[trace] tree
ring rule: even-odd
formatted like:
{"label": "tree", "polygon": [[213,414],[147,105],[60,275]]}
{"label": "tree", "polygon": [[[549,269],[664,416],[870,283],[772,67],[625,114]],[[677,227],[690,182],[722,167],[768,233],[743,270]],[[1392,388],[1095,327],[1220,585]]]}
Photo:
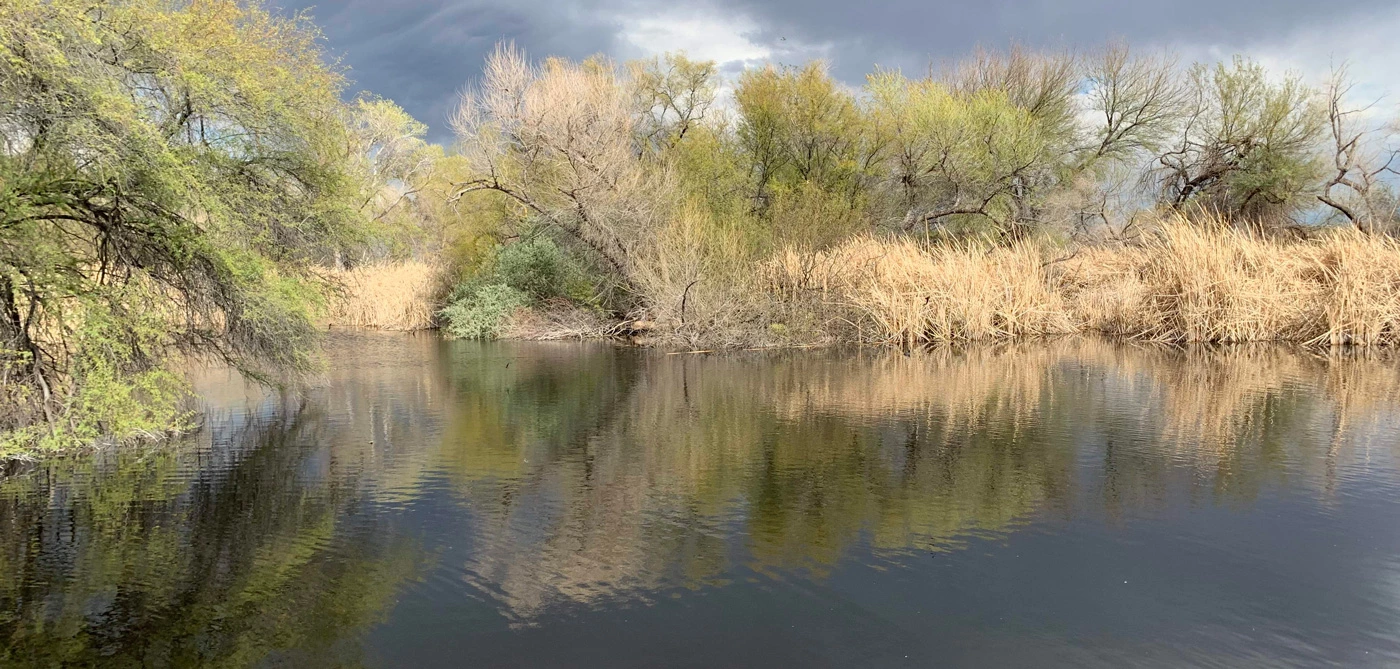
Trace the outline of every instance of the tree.
{"label": "tree", "polygon": [[1394,199],[1385,181],[1387,175],[1400,175],[1396,162],[1400,157],[1400,150],[1392,146],[1396,132],[1391,128],[1366,127],[1356,119],[1369,109],[1348,107],[1346,99],[1353,87],[1344,65],[1334,70],[1326,88],[1327,124],[1331,139],[1333,173],[1323,185],[1318,200],[1342,215],[1359,230],[1373,231],[1377,224],[1394,218],[1396,210]]}
{"label": "tree", "polygon": [[306,268],[353,228],[357,188],[341,157],[347,140],[340,100],[343,78],[321,58],[317,31],[300,16],[279,17],[252,3],[229,0],[163,1],[13,0],[0,5],[0,234],[0,429],[12,445],[42,440],[49,446],[163,430],[178,422],[182,383],[163,366],[173,352],[221,358],[258,377],[310,368],[315,337],[308,311],[316,292]]}
{"label": "tree", "polygon": [[1112,45],[1089,64],[1086,72],[1088,84],[1088,108],[1099,120],[1091,142],[1082,150],[1084,163],[1090,164],[1103,159],[1128,160],[1143,152],[1159,152],[1170,138],[1187,112],[1190,93],[1172,58],[1164,56],[1134,56],[1126,45]]}
{"label": "tree", "polygon": [[554,58],[534,67],[515,46],[502,43],[488,59],[481,84],[463,95],[453,122],[473,177],[461,183],[453,200],[475,191],[495,192],[515,203],[527,214],[573,237],[602,258],[625,281],[629,281],[637,248],[657,226],[668,188],[663,171],[646,169],[640,153],[634,146],[638,124],[630,83],[620,79],[610,63],[596,59],[577,64]]}
{"label": "tree", "polygon": [[704,123],[708,118],[716,100],[718,73],[714,61],[693,61],[680,54],[667,53],[663,56],[629,63],[628,67],[636,100],[634,104],[641,113],[641,119],[638,125],[639,144],[646,150],[663,152],[672,148],[686,137],[691,129]]}
{"label": "tree", "polygon": [[963,99],[998,97],[1027,116],[1033,124],[1037,148],[1043,157],[1033,161],[1011,161],[1012,169],[1004,172],[1009,210],[997,226],[1004,236],[1018,237],[1042,223],[1046,194],[1074,179],[1073,165],[1060,159],[1078,144],[1081,132],[1077,99],[1082,83],[1077,61],[1071,54],[1059,52],[1035,53],[1015,45],[1005,52],[978,50],[973,57],[944,69],[939,78],[952,93]]}
{"label": "tree", "polygon": [[899,223],[906,230],[962,219],[988,222],[1005,234],[1022,225],[1022,203],[1035,195],[1027,188],[1038,180],[1038,173],[1053,169],[1057,156],[1039,122],[1028,110],[1014,104],[1002,90],[986,89],[960,93],[950,90],[946,84],[930,79],[910,81],[897,72],[882,72],[870,77],[867,88],[874,131],[888,142],[889,149],[885,152],[887,187],[894,191],[888,199],[900,202]]}
{"label": "tree", "polygon": [[442,240],[444,212],[436,205],[447,198],[441,192],[442,172],[451,170],[452,162],[440,146],[430,144],[424,139],[428,128],[392,101],[362,93],[346,110],[350,141],[345,158],[347,167],[356,174],[360,190],[358,201],[360,218],[368,224],[364,234],[343,249],[336,249],[334,261],[338,267],[352,263],[351,254],[343,251],[358,251],[361,258],[399,255],[407,247]]}
{"label": "tree", "polygon": [[997,52],[980,49],[969,59],[955,63],[941,72],[938,78],[953,94],[966,98],[981,92],[994,91],[1001,93],[1011,105],[1023,110],[1033,118],[1048,141],[1067,148],[1073,143],[1079,128],[1076,98],[1082,83],[1076,59],[1069,54],[1052,52],[1038,54],[1013,45],[1007,52]]}
{"label": "tree", "polygon": [[1260,220],[1272,213],[1288,213],[1299,205],[1302,195],[1319,181],[1320,169],[1318,149],[1326,121],[1325,109],[1316,91],[1291,74],[1280,81],[1271,81],[1261,66],[1238,56],[1230,64],[1196,65],[1189,74],[1194,96],[1177,137],[1157,159],[1162,203],[1178,210],[1192,203],[1211,207],[1228,216]]}
{"label": "tree", "polygon": [[740,144],[753,165],[754,196],[760,207],[766,206],[770,187],[777,179],[790,188],[807,181],[827,192],[850,192],[860,173],[869,166],[878,150],[867,143],[862,115],[854,97],[833,80],[822,62],[815,61],[799,69],[769,66],[745,72],[740,78],[734,95],[741,116],[737,129]]}
{"label": "tree", "polygon": [[745,71],[740,77],[734,94],[740,117],[736,132],[742,152],[747,156],[750,163],[754,187],[753,198],[757,207],[764,207],[769,196],[768,187],[776,174],[792,160],[785,145],[786,86],[782,75],[774,66]]}

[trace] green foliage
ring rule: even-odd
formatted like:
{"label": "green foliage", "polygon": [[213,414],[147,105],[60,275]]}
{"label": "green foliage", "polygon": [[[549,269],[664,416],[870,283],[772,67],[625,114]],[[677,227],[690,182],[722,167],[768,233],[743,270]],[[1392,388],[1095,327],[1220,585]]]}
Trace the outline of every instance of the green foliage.
{"label": "green foliage", "polygon": [[978,49],[971,58],[958,63],[943,73],[937,80],[958,97],[971,98],[981,94],[992,94],[1027,114],[1033,121],[1039,134],[1048,143],[1065,152],[1076,144],[1080,130],[1078,97],[1084,84],[1085,75],[1080,64],[1074,56],[1063,52],[1033,52],[1014,45],[1008,51],[1000,52]]}
{"label": "green foliage", "polygon": [[349,141],[340,74],[322,59],[316,30],[299,17],[277,17],[254,2],[18,0],[0,6],[0,216],[0,369],[4,370],[0,431],[41,438],[44,446],[68,445],[108,436],[120,439],[177,428],[184,422],[175,402],[182,385],[166,365],[177,354],[218,357],[264,379],[310,369],[316,333],[310,322],[319,288],[308,268],[338,245],[363,234],[365,220],[357,207],[363,175],[344,155]]}
{"label": "green foliage", "polygon": [[862,170],[869,147],[865,143],[864,121],[855,98],[831,78],[822,62],[813,62],[799,69],[768,67],[746,71],[739,79],[734,96],[741,116],[737,130],[738,141],[750,158],[755,182],[754,197],[765,205],[770,185],[793,187],[802,182],[811,182],[826,191],[847,190]]}
{"label": "green foliage", "polygon": [[593,307],[597,288],[580,266],[552,239],[538,231],[527,239],[498,247],[485,270],[459,284],[453,291],[446,307],[439,312],[446,332],[456,338],[495,338],[501,334],[508,317],[518,309],[539,304],[545,301],[560,298]]}
{"label": "green foliage", "polygon": [[1061,158],[1043,124],[1031,111],[1015,104],[1006,92],[988,87],[968,93],[956,93],[941,82],[927,79],[913,82],[894,72],[880,72],[870,78],[867,85],[874,128],[888,148],[884,165],[890,192],[885,202],[897,202],[900,209],[893,212],[905,230],[932,224],[991,223],[1004,230],[1016,223],[1025,202],[1044,196],[1039,184]]}
{"label": "green foliage", "polygon": [[1197,65],[1191,70],[1190,81],[1194,96],[1186,130],[1177,144],[1161,157],[1163,198],[1171,205],[1202,204],[1233,216],[1256,218],[1278,213],[1288,214],[1303,203],[1313,204],[1303,196],[1317,185],[1322,171],[1320,144],[1327,121],[1326,109],[1318,93],[1294,75],[1273,81],[1261,65],[1237,56],[1230,64],[1219,63],[1212,67]]}
{"label": "green foliage", "polygon": [[454,338],[481,339],[491,339],[500,335],[508,317],[517,310],[530,304],[530,295],[509,285],[497,283],[479,283],[464,287],[454,294],[454,300],[440,312],[446,333]]}
{"label": "green foliage", "polygon": [[531,239],[502,247],[496,256],[495,269],[496,277],[504,284],[536,300],[542,300],[562,295],[572,270],[563,252],[553,240],[542,236],[537,236]]}

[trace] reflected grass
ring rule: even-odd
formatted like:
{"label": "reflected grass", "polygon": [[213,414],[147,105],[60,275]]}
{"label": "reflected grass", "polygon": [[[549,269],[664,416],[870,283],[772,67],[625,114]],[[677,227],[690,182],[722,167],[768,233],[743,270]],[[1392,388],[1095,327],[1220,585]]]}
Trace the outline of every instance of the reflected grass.
{"label": "reflected grass", "polygon": [[[1097,519],[1121,525],[1179,504],[1248,508],[1273,495],[1301,495],[1334,505],[1360,471],[1396,472],[1400,364],[1384,353],[1320,354],[1266,346],[1174,348],[1081,338],[896,352],[854,349],[697,356],[574,344],[444,342],[434,337],[375,335],[345,339],[318,385],[293,401],[222,387],[222,412],[180,448],[114,452],[52,462],[28,474],[0,479],[0,628],[11,664],[34,666],[108,658],[136,666],[145,647],[171,663],[247,664],[268,656],[300,661],[322,656],[353,664],[362,635],[385,617],[397,592],[434,569],[513,625],[529,626],[562,607],[601,607],[756,581],[828,578],[853,563],[886,567],[914,554],[960,550],[1038,525]],[[205,384],[234,383],[215,374]],[[470,550],[447,550],[469,539]]]}

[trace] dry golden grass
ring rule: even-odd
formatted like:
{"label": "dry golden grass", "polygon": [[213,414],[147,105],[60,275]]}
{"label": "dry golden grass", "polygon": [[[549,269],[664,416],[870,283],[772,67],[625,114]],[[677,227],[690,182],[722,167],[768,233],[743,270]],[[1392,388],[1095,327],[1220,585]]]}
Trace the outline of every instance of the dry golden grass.
{"label": "dry golden grass", "polygon": [[440,265],[419,261],[398,262],[360,266],[349,270],[334,270],[329,273],[331,278],[341,286],[339,293],[331,297],[327,324],[334,326],[359,327],[406,331],[428,329],[434,326],[435,310],[450,287],[448,274]]}
{"label": "dry golden grass", "polygon": [[988,249],[969,245],[928,247],[912,242],[857,238],[831,250],[809,253],[786,251],[769,260],[763,268],[769,287],[785,300],[819,294],[821,303],[853,321],[861,340],[905,343],[988,340],[1077,332],[1095,332],[1163,342],[1216,342],[1285,341],[1319,345],[1400,345],[1400,243],[1387,237],[1365,235],[1349,229],[1329,231],[1309,240],[1280,240],[1216,225],[1168,221],[1151,241],[1139,246],[1085,248],[1066,259],[1052,259],[1032,245]]}
{"label": "dry golden grass", "polygon": [[1310,240],[1279,240],[1219,226],[1204,227],[1176,221],[1165,225],[1159,237],[1141,248],[1097,249],[1081,253],[1058,269],[1057,279],[1083,329],[1170,342],[1292,341],[1319,345],[1396,345],[1400,340],[1400,244],[1387,237],[1363,235],[1351,229],[1330,231]]}
{"label": "dry golden grass", "polygon": [[1211,230],[1189,225],[1170,225],[1163,229],[1161,237],[1141,248],[1092,250],[1066,262],[1057,277],[1085,328],[1111,333],[1163,341],[1208,342],[1237,342],[1279,340],[1318,330],[1325,322],[1320,308],[1327,295],[1309,243],[1275,241],[1232,230]]}
{"label": "dry golden grass", "polygon": [[844,307],[862,320],[858,325],[861,340],[908,343],[962,341],[1069,333],[1076,329],[1060,295],[1051,288],[1039,251],[1029,245],[988,249],[970,245],[924,247],[912,241],[883,241],[863,236],[830,250],[804,254],[788,251],[773,258],[764,269],[779,294],[817,293],[829,305]]}

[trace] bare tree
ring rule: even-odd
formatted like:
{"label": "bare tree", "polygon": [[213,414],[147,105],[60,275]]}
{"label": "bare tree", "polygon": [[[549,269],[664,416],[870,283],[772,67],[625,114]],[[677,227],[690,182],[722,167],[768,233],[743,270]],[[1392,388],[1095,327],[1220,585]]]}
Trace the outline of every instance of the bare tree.
{"label": "bare tree", "polygon": [[1086,75],[1090,88],[1087,97],[1088,108],[1101,118],[1092,142],[1085,147],[1083,162],[1087,165],[1104,158],[1125,159],[1144,151],[1156,151],[1166,142],[1185,116],[1191,99],[1189,90],[1174,58],[1164,55],[1134,56],[1126,45],[1112,45],[1088,65]]}
{"label": "bare tree", "polygon": [[641,148],[662,151],[672,148],[683,139],[692,127],[705,121],[716,101],[717,66],[713,61],[693,61],[679,54],[667,54],[665,56],[629,63],[628,70],[632,80],[637,109],[642,113],[638,131]]}
{"label": "bare tree", "polygon": [[1395,210],[1384,211],[1386,198],[1382,196],[1384,174],[1400,175],[1395,166],[1400,155],[1400,148],[1384,146],[1394,133],[1368,127],[1357,120],[1375,105],[1348,109],[1345,101],[1353,89],[1345,64],[1334,69],[1326,89],[1327,113],[1332,148],[1334,172],[1324,185],[1317,199],[1342,215],[1359,230],[1372,231],[1379,219],[1392,216]]}
{"label": "bare tree", "polygon": [[646,170],[634,148],[636,123],[632,92],[610,63],[596,59],[576,64],[554,58],[534,67],[514,45],[502,43],[488,59],[481,85],[464,94],[452,122],[475,177],[458,185],[454,200],[474,191],[492,191],[508,197],[539,220],[574,237],[595,252],[629,282],[637,246],[656,225],[666,186],[665,170]]}

